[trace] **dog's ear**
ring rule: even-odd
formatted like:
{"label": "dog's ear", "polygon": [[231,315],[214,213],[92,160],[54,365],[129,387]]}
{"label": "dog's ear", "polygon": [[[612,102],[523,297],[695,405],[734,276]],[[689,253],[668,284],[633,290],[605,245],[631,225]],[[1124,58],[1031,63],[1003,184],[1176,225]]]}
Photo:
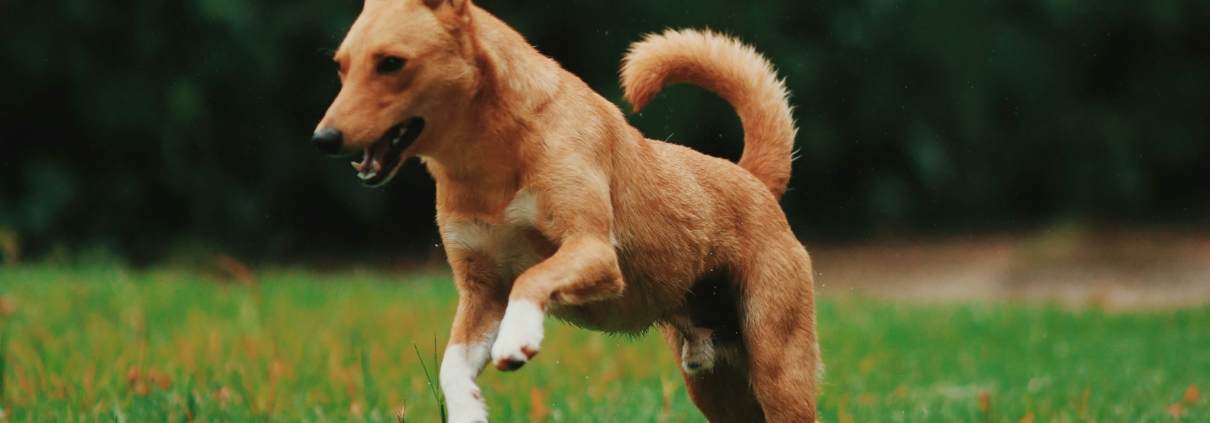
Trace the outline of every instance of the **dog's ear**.
{"label": "dog's ear", "polygon": [[465,15],[470,4],[470,0],[423,0],[423,3],[439,15],[450,13],[457,15]]}

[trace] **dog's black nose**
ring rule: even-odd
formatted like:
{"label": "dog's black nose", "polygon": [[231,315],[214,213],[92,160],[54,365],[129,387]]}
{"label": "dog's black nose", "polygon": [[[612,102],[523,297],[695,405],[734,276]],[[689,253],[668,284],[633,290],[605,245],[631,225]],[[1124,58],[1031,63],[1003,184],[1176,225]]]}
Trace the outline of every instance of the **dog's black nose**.
{"label": "dog's black nose", "polygon": [[314,132],[312,141],[318,150],[323,153],[329,155],[336,155],[340,153],[343,145],[343,134],[339,131],[333,128],[327,128]]}

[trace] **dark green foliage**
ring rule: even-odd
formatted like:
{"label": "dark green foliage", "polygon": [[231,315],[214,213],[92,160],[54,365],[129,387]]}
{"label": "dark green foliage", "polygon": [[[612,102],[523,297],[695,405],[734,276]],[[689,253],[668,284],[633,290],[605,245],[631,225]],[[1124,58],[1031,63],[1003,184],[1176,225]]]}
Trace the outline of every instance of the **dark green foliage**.
{"label": "dark green foliage", "polygon": [[[729,2],[710,0],[521,3],[483,0],[480,4],[517,28],[534,44],[611,99],[620,102],[616,68],[628,44],[665,27],[708,27],[739,36],[770,56],[794,94],[801,152],[784,206],[799,232],[809,238],[1029,225],[1057,218],[1202,221],[1210,210],[1210,28],[1210,3],[1194,0],[1139,2],[1078,0],[780,1]],[[70,1],[0,1],[0,140],[0,227],[19,231],[37,253],[57,245],[114,247],[139,259],[163,257],[165,246],[196,240],[253,258],[278,259],[309,251],[353,253],[383,246],[429,246],[436,242],[431,181],[413,161],[387,190],[362,189],[346,163],[320,157],[306,140],[339,87],[329,56],[360,9],[360,3],[304,0]],[[742,131],[728,105],[695,88],[672,88],[632,121],[651,137],[681,142],[717,156],[738,157]]]}

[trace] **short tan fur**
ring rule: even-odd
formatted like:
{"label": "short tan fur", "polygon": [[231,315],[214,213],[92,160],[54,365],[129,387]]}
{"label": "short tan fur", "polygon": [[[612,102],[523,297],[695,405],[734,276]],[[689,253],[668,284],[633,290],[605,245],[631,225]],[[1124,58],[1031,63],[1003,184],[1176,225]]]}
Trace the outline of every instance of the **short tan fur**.
{"label": "short tan fur", "polygon": [[[646,138],[628,123],[620,109],[528,44],[515,30],[467,0],[366,0],[364,9],[335,55],[344,86],[318,127],[343,132],[346,152],[371,148],[383,132],[408,119],[423,118],[424,130],[400,155],[420,157],[437,183],[437,218],[460,298],[441,374],[453,422],[486,421],[488,414],[474,380],[489,361],[505,371],[518,368],[540,351],[542,320],[547,314],[590,329],[636,334],[656,324],[677,358],[693,403],[713,422],[814,422],[820,360],[816,331],[811,259],[791,230],[777,200],[788,184],[795,129],[785,88],[766,59],[736,39],[708,32],[685,30],[652,35],[632,47],[621,70],[625,97],[637,110],[648,104],[665,85],[690,82],[718,93],[738,110],[745,130],[745,149],[739,164],[701,154],[685,147]],[[407,60],[398,72],[384,74],[375,68],[387,56]]]}

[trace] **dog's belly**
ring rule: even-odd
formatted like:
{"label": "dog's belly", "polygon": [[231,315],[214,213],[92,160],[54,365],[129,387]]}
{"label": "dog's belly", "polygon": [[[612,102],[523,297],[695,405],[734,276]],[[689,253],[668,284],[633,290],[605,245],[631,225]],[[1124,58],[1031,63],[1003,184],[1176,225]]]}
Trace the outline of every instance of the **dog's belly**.
{"label": "dog's belly", "polygon": [[653,326],[666,313],[666,304],[657,304],[648,300],[650,298],[643,294],[641,288],[635,284],[628,283],[622,297],[613,299],[597,301],[586,304],[558,307],[548,310],[550,314],[561,320],[576,326],[609,333],[640,334]]}
{"label": "dog's belly", "polygon": [[579,305],[562,307],[551,311],[552,315],[571,324],[590,329],[613,333],[637,334],[649,329],[657,322],[667,317],[670,312],[684,305],[687,291],[692,285],[699,266],[680,266],[668,260],[672,255],[636,245],[627,245],[616,248],[626,287],[621,297]]}

